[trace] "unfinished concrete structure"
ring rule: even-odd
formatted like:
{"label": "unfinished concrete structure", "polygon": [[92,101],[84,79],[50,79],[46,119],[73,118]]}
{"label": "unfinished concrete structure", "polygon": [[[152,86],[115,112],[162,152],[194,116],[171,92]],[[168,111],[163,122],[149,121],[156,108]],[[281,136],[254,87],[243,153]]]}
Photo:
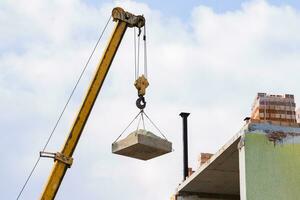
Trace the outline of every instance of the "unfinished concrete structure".
{"label": "unfinished concrete structure", "polygon": [[280,122],[284,125],[289,125],[292,123],[297,123],[296,118],[296,111],[295,113],[296,105],[294,99],[294,95],[290,94],[280,95],[271,95],[264,93],[258,93],[255,99],[253,104],[252,109],[251,119],[258,120],[271,121],[276,123],[280,123]]}
{"label": "unfinished concrete structure", "polygon": [[179,186],[175,195],[170,199],[179,200],[224,200],[230,199],[253,200],[295,200],[300,198],[300,175],[299,171],[300,167],[300,126],[296,127],[287,127],[266,123],[250,123],[247,124],[215,154],[203,164],[190,176],[183,182]]}
{"label": "unfinished concrete structure", "polygon": [[[238,133],[214,154],[201,154],[199,161],[200,165],[198,169],[183,181],[178,187],[175,194],[170,198],[173,200],[245,200],[296,200],[300,198],[300,124],[296,122],[296,116],[294,96],[289,94],[283,95],[268,95],[265,93],[258,93],[253,105],[251,117],[245,119],[246,123]],[[298,109],[297,114],[298,120],[300,117],[300,109]]]}

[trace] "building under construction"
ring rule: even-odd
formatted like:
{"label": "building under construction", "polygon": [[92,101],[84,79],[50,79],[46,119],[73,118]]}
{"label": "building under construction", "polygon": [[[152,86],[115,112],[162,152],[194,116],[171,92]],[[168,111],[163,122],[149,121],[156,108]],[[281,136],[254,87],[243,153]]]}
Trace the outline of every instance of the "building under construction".
{"label": "building under construction", "polygon": [[258,93],[253,105],[251,117],[245,119],[246,123],[239,132],[214,154],[201,154],[199,161],[199,167],[194,172],[189,174],[178,187],[175,194],[170,198],[173,200],[222,200],[230,199],[253,200],[298,200],[300,196],[299,184],[300,186],[300,126],[296,121],[295,103],[293,95],[268,95],[264,93]]}

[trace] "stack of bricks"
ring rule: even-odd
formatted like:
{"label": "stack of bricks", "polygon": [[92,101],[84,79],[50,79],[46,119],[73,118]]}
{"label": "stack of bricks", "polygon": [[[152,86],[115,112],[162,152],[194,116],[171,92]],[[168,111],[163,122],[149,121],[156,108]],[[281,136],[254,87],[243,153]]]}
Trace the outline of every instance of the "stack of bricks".
{"label": "stack of bricks", "polygon": [[190,167],[188,169],[188,177],[192,175],[195,171]]}
{"label": "stack of bricks", "polygon": [[275,124],[288,125],[297,124],[296,115],[296,105],[294,99],[294,95],[289,94],[281,95],[269,95],[265,93],[258,93],[257,96],[254,101],[252,108],[251,121],[253,121],[258,120],[256,121],[270,122]]}

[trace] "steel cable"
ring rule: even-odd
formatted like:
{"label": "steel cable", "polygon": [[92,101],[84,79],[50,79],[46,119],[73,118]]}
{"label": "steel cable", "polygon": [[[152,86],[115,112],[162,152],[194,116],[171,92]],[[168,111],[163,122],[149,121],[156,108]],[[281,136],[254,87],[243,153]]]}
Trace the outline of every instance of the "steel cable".
{"label": "steel cable", "polygon": [[150,122],[159,132],[166,140],[168,140],[162,132],[155,124],[145,112],[143,112],[147,118],[148,118]]}
{"label": "steel cable", "polygon": [[[100,41],[108,25],[111,20],[111,15],[108,20],[105,25],[105,26],[100,35],[89,57],[76,83],[74,87],[71,92],[70,96],[68,97],[67,101],[62,110],[50,134],[50,135],[47,140],[45,145],[44,146],[42,151],[46,151],[45,150],[49,143],[60,121],[71,99],[87,67]],[[17,200],[19,199],[23,192],[27,184],[36,168],[39,162],[41,157],[39,156],[34,165],[20,191],[16,199]]]}
{"label": "steel cable", "polygon": [[136,48],[136,29],[134,26],[134,59],[135,73],[135,79],[136,81],[138,76],[137,73],[137,66],[136,59],[137,61]]}
{"label": "steel cable", "polygon": [[144,73],[146,78],[148,78],[147,62],[147,52],[146,37],[146,25],[144,25],[144,33],[143,37],[144,43]]}
{"label": "steel cable", "polygon": [[139,76],[139,68],[140,64],[139,66],[140,62],[140,35],[138,35],[138,39],[137,52],[137,79]]}
{"label": "steel cable", "polygon": [[115,143],[125,132],[137,118],[140,114],[142,112],[140,111],[129,124],[121,133],[113,143]]}

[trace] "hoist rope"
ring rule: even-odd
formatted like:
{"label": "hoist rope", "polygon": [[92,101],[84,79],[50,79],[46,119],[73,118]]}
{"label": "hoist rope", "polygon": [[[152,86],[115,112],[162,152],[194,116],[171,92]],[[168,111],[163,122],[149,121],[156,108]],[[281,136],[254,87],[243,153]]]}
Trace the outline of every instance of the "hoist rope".
{"label": "hoist rope", "polygon": [[[100,35],[87,61],[78,79],[77,79],[76,83],[69,96],[66,103],[63,108],[47,140],[42,150],[44,152],[49,143],[60,121],[71,99],[87,67],[103,35],[108,25],[111,20],[111,15],[108,20],[105,25],[105,26]],[[41,157],[39,156],[35,163],[26,180],[17,196],[16,200],[18,200],[22,194],[27,184],[36,168],[39,162]]]}
{"label": "hoist rope", "polygon": [[[139,29],[138,35],[136,32],[136,28],[134,28],[134,56],[135,74],[135,80],[137,80],[141,71],[140,68],[140,49],[141,43],[140,45],[141,31],[143,30]],[[144,66],[143,73],[147,79],[148,74],[147,76],[147,53],[146,36],[146,26],[144,26],[143,34],[144,48],[144,53],[143,51],[144,57]]]}
{"label": "hoist rope", "polygon": [[146,25],[144,25],[144,33],[143,37],[144,43],[144,73],[146,78],[148,78],[148,74],[147,70],[148,72],[147,67],[147,52],[146,37]]}
{"label": "hoist rope", "polygon": [[137,65],[136,60],[137,62],[136,48],[136,29],[134,26],[134,60],[135,74],[135,79],[136,81],[138,76],[137,71]]}
{"label": "hoist rope", "polygon": [[140,35],[138,35],[138,39],[137,50],[137,79],[139,75],[140,61]]}

